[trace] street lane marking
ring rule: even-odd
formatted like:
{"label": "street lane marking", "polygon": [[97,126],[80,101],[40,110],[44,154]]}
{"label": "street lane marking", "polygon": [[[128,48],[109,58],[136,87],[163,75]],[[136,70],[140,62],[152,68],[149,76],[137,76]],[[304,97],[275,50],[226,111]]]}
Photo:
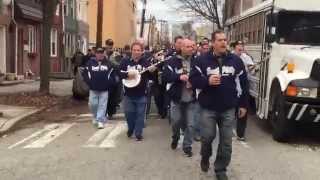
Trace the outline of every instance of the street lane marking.
{"label": "street lane marking", "polygon": [[62,123],[64,124],[59,124],[56,128],[50,131],[44,136],[30,144],[22,148],[28,149],[29,148],[42,148],[46,146],[48,144],[56,139],[72,127],[76,123],[66,124]]}
{"label": "street lane marking", "polygon": [[110,131],[114,129],[114,125],[112,124],[106,124],[106,127],[104,129],[100,130],[97,131],[86,143],[83,147],[91,148],[94,147],[98,147],[100,142],[101,142]]}
{"label": "street lane marking", "polygon": [[182,132],[180,132],[180,138],[179,139],[177,148],[183,148],[183,147],[184,133]]}
{"label": "street lane marking", "polygon": [[117,125],[103,141],[99,147],[102,148],[112,148],[116,147],[116,142],[115,142],[117,137],[122,133],[125,131],[126,131],[127,127],[125,123],[123,122],[119,122]]}
{"label": "street lane marking", "polygon": [[18,142],[14,144],[9,147],[8,148],[8,149],[12,149],[20,145],[25,143],[26,142],[36,138],[40,136],[40,135],[45,133],[46,132],[50,131],[54,129],[59,125],[55,123],[56,124],[51,124],[47,125],[42,129],[32,134],[26,138],[25,138]]}

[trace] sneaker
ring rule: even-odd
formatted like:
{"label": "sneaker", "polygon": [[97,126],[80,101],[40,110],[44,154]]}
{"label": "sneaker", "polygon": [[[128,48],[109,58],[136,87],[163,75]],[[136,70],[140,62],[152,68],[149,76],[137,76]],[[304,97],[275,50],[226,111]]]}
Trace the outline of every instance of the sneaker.
{"label": "sneaker", "polygon": [[206,158],[202,157],[201,162],[200,166],[201,164],[201,170],[204,172],[208,172],[210,164],[209,159],[210,158]]}
{"label": "sneaker", "polygon": [[127,137],[130,138],[132,137],[133,133],[133,131],[132,130],[128,130],[127,133]]}
{"label": "sneaker", "polygon": [[246,140],[246,138],[244,137],[237,137],[238,142],[239,141],[241,141],[245,142]]}
{"label": "sneaker", "polygon": [[221,173],[216,173],[216,176],[217,180],[228,180],[228,177],[225,172]]}
{"label": "sneaker", "polygon": [[197,136],[194,137],[194,141],[199,142],[201,141],[201,137],[197,135]]}
{"label": "sneaker", "polygon": [[137,137],[136,135],[136,141],[142,141],[143,140],[143,136],[142,135],[138,135]]}
{"label": "sneaker", "polygon": [[188,156],[186,157],[192,157],[193,156],[192,149],[190,148],[187,148],[183,149],[183,150],[185,154],[186,155]]}
{"label": "sneaker", "polygon": [[174,150],[177,148],[178,142],[179,141],[173,140],[171,144],[171,149]]}
{"label": "sneaker", "polygon": [[94,119],[93,118],[92,123],[94,126],[97,126],[98,122]]}
{"label": "sneaker", "polygon": [[100,122],[99,121],[97,127],[98,125],[98,129],[104,129],[104,123]]}

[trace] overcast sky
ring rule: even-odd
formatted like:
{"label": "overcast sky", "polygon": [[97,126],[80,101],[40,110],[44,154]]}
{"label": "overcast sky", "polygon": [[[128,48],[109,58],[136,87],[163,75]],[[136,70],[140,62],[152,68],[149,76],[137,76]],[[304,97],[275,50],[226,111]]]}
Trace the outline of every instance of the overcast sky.
{"label": "overcast sky", "polygon": [[[172,23],[179,22],[187,21],[189,18],[182,14],[179,14],[179,12],[177,12],[176,8],[179,7],[179,4],[177,0],[164,0],[166,1],[160,0],[147,0],[147,9],[146,16],[147,20],[150,16],[150,14],[151,14],[155,16],[157,20],[166,20]],[[138,7],[139,11],[138,12],[138,16],[141,17],[142,1],[143,0],[138,0]]]}

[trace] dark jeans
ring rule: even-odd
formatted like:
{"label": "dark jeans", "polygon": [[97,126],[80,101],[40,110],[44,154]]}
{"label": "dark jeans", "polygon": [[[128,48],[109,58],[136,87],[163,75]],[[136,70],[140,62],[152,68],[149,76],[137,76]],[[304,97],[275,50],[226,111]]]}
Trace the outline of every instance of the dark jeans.
{"label": "dark jeans", "polygon": [[172,102],[171,105],[171,118],[172,122],[171,123],[172,127],[173,135],[172,137],[173,141],[178,141],[180,137],[180,129],[184,129],[184,134],[183,147],[184,149],[189,148],[191,148],[193,139],[194,125],[194,120],[193,115],[195,103],[192,102],[188,103],[176,103]]}
{"label": "dark jeans", "polygon": [[[247,125],[247,115],[248,113],[242,118],[237,117],[237,125],[236,123],[237,127],[236,128],[237,136],[241,138],[244,137],[245,137],[245,132]],[[238,117],[238,112],[237,115]]]}
{"label": "dark jeans", "polygon": [[117,108],[121,102],[122,98],[122,94],[123,94],[122,88],[123,88],[121,83],[118,84],[118,85],[113,88],[112,89],[109,93],[109,98],[108,102],[107,111],[108,115],[111,116],[115,114],[116,114]]}
{"label": "dark jeans", "polygon": [[167,105],[165,103],[165,95],[166,91],[165,86],[161,85],[155,83],[155,84],[152,85],[152,93],[154,96],[155,103],[157,107],[158,113],[162,117],[164,118],[167,114]]}
{"label": "dark jeans", "polygon": [[219,143],[217,153],[214,165],[216,172],[226,172],[227,166],[230,164],[232,151],[232,135],[233,123],[235,119],[235,109],[230,109],[224,112],[218,112],[210,110],[205,109],[201,109],[201,118],[200,122],[201,132],[201,152],[202,158],[209,159],[212,155],[212,143],[216,136],[216,131],[217,131],[216,127],[218,124],[219,132],[219,138],[220,136]]}
{"label": "dark jeans", "polygon": [[125,96],[124,99],[124,107],[125,115],[127,122],[128,126],[128,130],[133,132],[134,131],[136,136],[141,136],[143,132],[144,123],[145,117],[146,103],[147,99],[145,96],[139,97],[131,97]]}

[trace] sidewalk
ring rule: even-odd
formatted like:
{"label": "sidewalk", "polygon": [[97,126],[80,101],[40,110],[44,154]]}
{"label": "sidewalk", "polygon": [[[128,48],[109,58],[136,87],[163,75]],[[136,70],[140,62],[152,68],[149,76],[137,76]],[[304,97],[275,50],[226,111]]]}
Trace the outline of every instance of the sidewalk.
{"label": "sidewalk", "polygon": [[0,135],[1,135],[7,132],[16,124],[25,118],[42,110],[41,108],[26,107],[10,106],[4,105],[0,105],[0,112],[4,113],[2,117],[0,117]]}
{"label": "sidewalk", "polygon": [[[45,108],[33,107],[27,107],[15,106],[1,105],[0,103],[0,110],[3,114],[4,115],[0,117],[0,135],[4,134],[11,130],[18,122],[20,122],[27,117],[32,115],[43,110]],[[38,91],[40,85],[40,81],[35,81],[33,82],[26,83],[4,86],[0,86],[0,96],[11,94],[27,92],[33,92]],[[61,80],[57,81],[51,81],[50,84],[50,90],[51,94],[53,94],[57,96],[71,96],[72,94],[72,80]]]}
{"label": "sidewalk", "polygon": [[[40,86],[40,82],[38,81],[34,81],[32,82],[24,83],[13,85],[4,86],[0,86],[0,95],[6,94],[10,94],[26,92],[31,92],[38,91]],[[72,94],[72,80],[52,80],[54,81],[50,81],[50,93],[59,96],[71,96]]]}

